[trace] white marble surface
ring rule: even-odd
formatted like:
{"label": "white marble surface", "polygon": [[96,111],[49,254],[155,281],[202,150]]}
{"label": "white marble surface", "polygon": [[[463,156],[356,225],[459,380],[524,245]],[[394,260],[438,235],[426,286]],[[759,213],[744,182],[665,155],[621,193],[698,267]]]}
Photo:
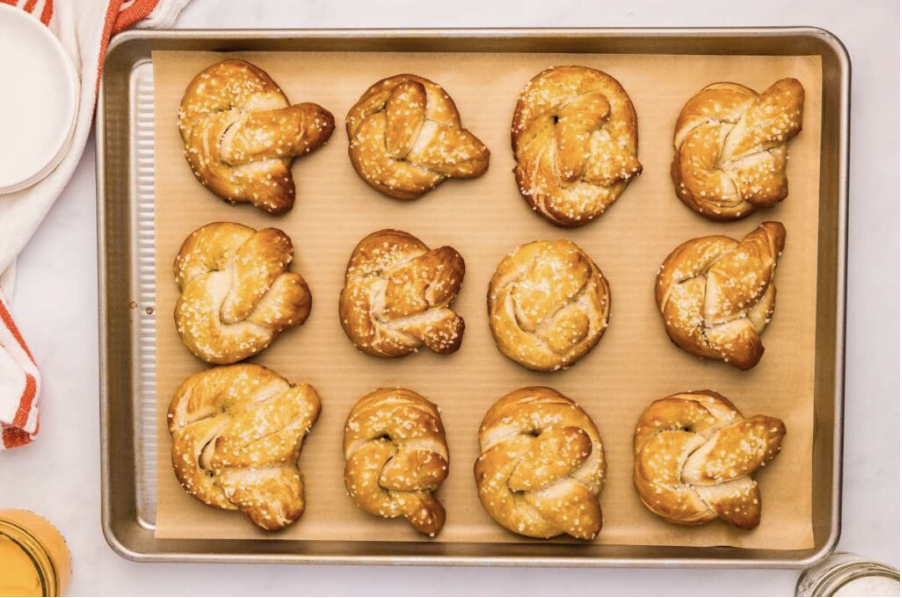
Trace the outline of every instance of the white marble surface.
{"label": "white marble surface", "polygon": [[[193,0],[178,26],[195,28],[270,27],[519,26],[682,26],[817,25],[831,30],[846,43],[853,61],[852,174],[849,250],[848,336],[845,469],[842,549],[858,552],[899,567],[899,275],[899,1],[833,0],[680,3],[634,0],[630,3],[459,0],[441,4],[418,1],[323,1]],[[97,322],[94,149],[92,140],[74,178],[21,258],[13,312],[38,360],[44,376],[42,435],[32,447],[0,457],[0,506],[22,506],[50,516],[68,538],[74,558],[73,594],[332,594],[365,593],[385,595],[444,594],[684,594],[689,595],[792,594],[797,571],[594,570],[243,566],[130,563],[107,547],[100,530]]]}

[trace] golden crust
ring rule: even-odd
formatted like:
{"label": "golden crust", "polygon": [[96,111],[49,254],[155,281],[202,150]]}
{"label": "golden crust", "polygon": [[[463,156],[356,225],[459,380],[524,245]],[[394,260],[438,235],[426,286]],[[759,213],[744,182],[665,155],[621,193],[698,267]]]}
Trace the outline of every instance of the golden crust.
{"label": "golden crust", "polygon": [[411,234],[402,231],[387,229],[372,233],[363,239],[354,250],[348,264],[345,284],[340,295],[339,316],[344,331],[356,348],[371,355],[382,357],[402,357],[417,351],[422,345],[438,354],[451,354],[460,348],[464,331],[464,320],[449,308],[460,290],[465,273],[464,260],[456,250],[447,246],[431,249]]}
{"label": "golden crust", "polygon": [[167,419],[172,441],[172,463],[176,477],[187,493],[210,506],[225,510],[240,510],[257,526],[269,531],[282,530],[300,518],[305,509],[303,480],[296,464],[304,439],[318,418],[321,409],[319,397],[313,387],[305,384],[293,385],[271,370],[256,364],[240,364],[207,369],[191,376],[178,389],[170,404]]}
{"label": "golden crust", "polygon": [[605,461],[601,437],[593,421],[574,401],[547,387],[527,387],[512,392],[498,400],[486,413],[479,431],[481,453],[473,468],[480,500],[491,517],[508,530],[528,537],[549,538],[564,534],[583,540],[595,539],[603,525],[599,497],[604,483]]}
{"label": "golden crust", "polygon": [[271,228],[257,230],[237,223],[220,222],[208,224],[194,231],[184,242],[173,264],[174,276],[181,292],[175,308],[175,324],[184,344],[195,356],[209,363],[230,364],[256,354],[269,346],[280,332],[304,324],[310,312],[312,299],[308,286],[300,274],[287,270],[293,258],[293,246],[288,236],[279,229]]}
{"label": "golden crust", "polygon": [[345,426],[344,451],[346,462],[344,478],[348,494],[358,507],[371,514],[387,518],[405,517],[416,530],[433,537],[441,530],[445,522],[445,509],[434,495],[449,473],[449,453],[438,407],[413,391],[401,388],[383,388],[372,392],[360,399],[351,410]]}
{"label": "golden crust", "polygon": [[784,226],[777,222],[765,222],[739,242],[726,236],[711,236],[689,240],[678,247],[666,258],[657,275],[655,297],[668,335],[674,343],[685,351],[706,359],[722,360],[744,370],[755,367],[763,355],[764,347],[760,337],[775,311],[776,287],[773,281],[778,259],[783,250],[786,232]]}
{"label": "golden crust", "polygon": [[759,208],[773,206],[788,196],[788,186],[785,171],[788,158],[787,141],[801,132],[804,100],[804,90],[799,81],[790,78],[779,80],[761,94],[736,83],[718,83],[707,86],[687,102],[677,120],[674,139],[675,153],[671,172],[678,197],[691,209],[710,219],[723,220],[742,218]]}
{"label": "golden crust", "polygon": [[197,180],[218,196],[231,203],[249,203],[272,214],[282,214],[291,209],[295,198],[295,188],[290,169],[293,158],[303,156],[325,144],[334,130],[334,119],[331,113],[318,105],[310,103],[290,105],[282,90],[264,71],[249,63],[239,60],[224,60],[204,70],[193,79],[182,98],[179,113],[179,129],[185,145],[185,156]]}
{"label": "golden crust", "polygon": [[761,499],[757,484],[750,475],[773,460],[780,451],[786,431],[782,420],[764,416],[745,418],[733,404],[713,390],[677,394],[654,402],[640,416],[634,439],[635,464],[634,469],[634,484],[643,503],[654,513],[670,522],[685,525],[700,525],[720,518],[743,530],[758,527],[761,513]]}
{"label": "golden crust", "polygon": [[568,367],[588,353],[601,339],[610,320],[611,296],[609,284],[593,260],[572,241],[561,239],[553,241],[537,241],[518,247],[499,264],[489,286],[487,300],[491,329],[497,346],[504,355],[529,369],[540,371],[557,371]]}
{"label": "golden crust", "polygon": [[371,86],[351,109],[346,117],[350,159],[359,176],[373,188],[391,197],[408,200],[418,198],[449,178],[472,178],[480,176],[488,169],[490,152],[478,138],[462,126],[456,105],[444,89],[436,83],[415,75],[403,74],[384,79]]}
{"label": "golden crust", "polygon": [[641,173],[642,167],[638,160],[638,128],[636,112],[628,95],[616,79],[598,70],[575,66],[549,68],[535,76],[521,92],[514,114],[511,131],[512,146],[517,164],[515,170],[516,180],[521,194],[532,209],[554,224],[565,227],[582,226],[598,216],[619,197],[632,179]]}

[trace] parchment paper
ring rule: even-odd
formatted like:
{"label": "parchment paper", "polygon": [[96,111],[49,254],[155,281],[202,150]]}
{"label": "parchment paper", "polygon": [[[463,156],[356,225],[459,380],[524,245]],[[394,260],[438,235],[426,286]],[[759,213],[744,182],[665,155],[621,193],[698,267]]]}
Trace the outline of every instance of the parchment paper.
{"label": "parchment paper", "polygon": [[[155,218],[159,480],[157,538],[253,538],[427,541],[402,520],[382,520],[358,510],[344,492],[342,447],[343,423],[354,401],[379,386],[406,386],[441,405],[451,456],[450,475],[438,494],[449,515],[437,542],[528,542],[493,523],[478,501],[471,468],[478,455],[477,428],[487,408],[503,394],[525,385],[550,385],[579,402],[593,417],[603,436],[609,475],[601,498],[605,519],[598,543],[801,549],[813,546],[811,491],[821,96],[821,70],[819,57],[789,57],[394,53],[230,53],[266,69],[293,102],[315,101],[335,113],[336,130],[327,146],[293,164],[298,200],[290,214],[275,218],[247,205],[231,208],[195,181],[185,160],[177,126],[177,107],[190,78],[225,55],[212,53],[155,52]],[[211,509],[183,492],[172,473],[165,413],[175,388],[189,375],[206,367],[182,346],[171,317],[177,295],[170,268],[180,244],[193,229],[225,219],[256,227],[277,226],[291,235],[297,253],[293,267],[307,279],[314,297],[312,315],[304,326],[286,333],[256,359],[293,381],[313,383],[323,399],[323,411],[299,459],[306,483],[307,510],[300,521],[277,535],[259,531],[242,514]],[[550,65],[581,64],[607,71],[623,84],[639,112],[641,174],[603,217],[578,230],[560,230],[532,213],[518,194],[508,128],[519,91],[531,77]],[[754,531],[739,531],[720,521],[694,529],[667,524],[642,506],[632,484],[632,436],[638,416],[650,402],[681,390],[718,389],[749,416],[759,413],[781,418],[789,429],[781,456],[757,474],[764,504],[761,525]],[[760,91],[787,75],[799,78],[806,90],[803,132],[790,143],[790,195],[782,204],[738,222],[715,223],[695,215],[676,198],[669,173],[675,119],[687,99],[708,83],[735,80]],[[652,295],[659,263],[678,244],[692,237],[722,233],[739,239],[765,220],[782,220],[789,234],[775,280],[779,290],[775,317],[763,336],[766,352],[758,367],[745,373],[719,362],[701,361],[670,344]],[[460,352],[441,358],[427,351],[399,360],[383,360],[358,353],[343,334],[336,311],[349,253],[364,235],[387,226],[406,230],[433,247],[450,244],[464,256],[468,272],[454,308],[468,324]],[[611,326],[597,347],[570,370],[552,374],[531,373],[499,354],[492,341],[485,304],[486,288],[497,264],[512,248],[535,239],[571,238],[592,256],[611,283],[613,303]],[[348,160],[344,115],[369,85],[386,76],[412,72],[441,83],[459,106],[464,124],[492,150],[490,170],[481,179],[449,182],[415,202],[400,202],[383,196],[362,183]]]}

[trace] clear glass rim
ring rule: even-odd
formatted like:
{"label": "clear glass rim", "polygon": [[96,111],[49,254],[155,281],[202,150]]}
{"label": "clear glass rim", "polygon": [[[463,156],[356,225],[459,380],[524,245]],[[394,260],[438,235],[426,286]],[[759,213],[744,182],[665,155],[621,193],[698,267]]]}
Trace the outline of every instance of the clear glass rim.
{"label": "clear glass rim", "polygon": [[899,572],[881,563],[870,561],[852,561],[838,564],[826,572],[821,579],[812,589],[811,596],[834,596],[837,592],[850,583],[869,577],[878,577],[900,581]]}

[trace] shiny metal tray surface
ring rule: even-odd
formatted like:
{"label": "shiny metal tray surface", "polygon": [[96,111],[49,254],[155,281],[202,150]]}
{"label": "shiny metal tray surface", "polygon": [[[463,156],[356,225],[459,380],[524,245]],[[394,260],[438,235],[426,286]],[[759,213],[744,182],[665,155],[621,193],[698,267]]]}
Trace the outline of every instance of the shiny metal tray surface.
{"label": "shiny metal tray surface", "polygon": [[[813,28],[760,28],[752,29],[555,29],[140,31],[119,35],[109,47],[97,110],[97,157],[101,391],[102,531],[113,549],[128,559],[151,561],[537,566],[802,567],[830,555],[840,534],[846,239],[850,63],[842,43],[827,31]],[[285,541],[155,540],[156,485],[154,284],[153,50],[248,51],[575,52],[579,53],[664,54],[820,55],[823,63],[823,104],[817,322],[817,360],[815,376],[815,435],[813,451],[813,520],[815,547],[808,550],[754,550],[726,547],[705,548],[597,545]]]}

